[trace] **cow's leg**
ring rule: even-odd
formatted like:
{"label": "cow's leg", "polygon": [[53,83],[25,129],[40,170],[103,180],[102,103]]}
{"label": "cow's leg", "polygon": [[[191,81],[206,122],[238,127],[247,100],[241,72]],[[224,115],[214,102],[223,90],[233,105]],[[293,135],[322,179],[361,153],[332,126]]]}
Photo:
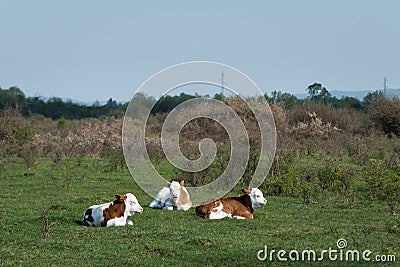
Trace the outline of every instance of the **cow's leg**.
{"label": "cow's leg", "polygon": [[132,221],[127,219],[126,221],[126,225],[133,225],[133,222]]}
{"label": "cow's leg", "polygon": [[176,210],[177,208],[175,205],[174,207],[173,200],[169,198],[167,198],[163,204],[162,202],[163,209],[168,210]]}
{"label": "cow's leg", "polygon": [[[108,227],[113,226],[118,226],[115,219],[110,219],[112,220],[108,220],[105,225],[106,226]],[[104,225],[104,221],[102,225],[103,227]]]}
{"label": "cow's leg", "polygon": [[233,218],[240,219],[253,219],[253,214],[249,212],[246,212],[246,213],[239,215],[234,215]]}
{"label": "cow's leg", "polygon": [[168,210],[174,210],[174,206],[173,205],[169,203],[165,203],[163,209]]}
{"label": "cow's leg", "polygon": [[181,208],[182,210],[186,211],[190,209],[191,207],[191,205],[189,204],[184,204],[186,205],[182,205]]}
{"label": "cow's leg", "polygon": [[149,207],[151,208],[155,208],[160,209],[162,208],[161,202],[159,200],[155,199],[150,203]]}
{"label": "cow's leg", "polygon": [[92,215],[92,209],[87,209],[89,210],[86,210],[83,216],[83,217],[82,221],[84,225],[89,226],[94,226],[94,219]]}
{"label": "cow's leg", "polygon": [[118,217],[120,218],[115,218],[108,220],[106,225],[107,227],[112,226],[125,226],[127,221],[123,218],[125,217]]}
{"label": "cow's leg", "polygon": [[170,190],[168,187],[164,187],[159,191],[157,195],[153,201],[149,206],[152,208],[164,209],[164,204],[166,201],[166,200],[168,197]]}
{"label": "cow's leg", "polygon": [[230,218],[232,217],[231,214],[226,213],[222,211],[220,211],[214,212],[213,211],[209,212],[206,216],[206,219],[208,216],[208,219],[215,219]]}

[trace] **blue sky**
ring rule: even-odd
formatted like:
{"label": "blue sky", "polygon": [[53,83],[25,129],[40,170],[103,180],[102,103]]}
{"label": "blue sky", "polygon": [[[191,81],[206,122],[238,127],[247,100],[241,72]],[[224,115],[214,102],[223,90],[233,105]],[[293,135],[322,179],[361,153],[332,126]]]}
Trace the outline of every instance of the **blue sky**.
{"label": "blue sky", "polygon": [[319,81],[330,90],[350,89],[356,90],[381,88],[385,75],[391,88],[400,88],[400,1],[255,1],[251,2],[219,1],[152,1],[43,1],[16,1],[0,0],[0,87],[4,89],[14,85],[19,87],[29,96],[38,95],[46,97],[54,96],[84,101],[106,100],[111,97],[120,101],[128,101],[140,85],[153,74],[169,66],[188,61],[201,60],[220,62],[234,67],[248,75],[265,92],[279,90],[300,94],[313,82]]}

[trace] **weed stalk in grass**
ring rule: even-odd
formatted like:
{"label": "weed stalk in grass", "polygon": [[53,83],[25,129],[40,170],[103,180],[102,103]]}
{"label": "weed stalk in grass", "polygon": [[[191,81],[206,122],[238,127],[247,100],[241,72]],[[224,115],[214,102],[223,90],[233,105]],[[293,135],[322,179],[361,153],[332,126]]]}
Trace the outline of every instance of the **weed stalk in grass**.
{"label": "weed stalk in grass", "polygon": [[49,209],[43,209],[40,211],[40,215],[42,220],[43,226],[42,231],[42,235],[44,240],[48,240],[49,238],[49,222],[48,215]]}
{"label": "weed stalk in grass", "polygon": [[388,204],[392,214],[393,215],[396,222],[400,223],[399,219],[399,215],[396,211],[396,208],[394,203],[392,202],[391,202]]}

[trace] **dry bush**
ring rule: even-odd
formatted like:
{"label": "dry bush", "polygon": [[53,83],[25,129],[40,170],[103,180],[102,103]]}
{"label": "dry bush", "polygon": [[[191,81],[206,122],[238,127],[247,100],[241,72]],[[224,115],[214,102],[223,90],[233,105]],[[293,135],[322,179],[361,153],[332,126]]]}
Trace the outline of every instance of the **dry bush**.
{"label": "dry bush", "polygon": [[292,133],[298,137],[299,136],[303,138],[306,137],[317,137],[315,136],[329,138],[330,136],[336,132],[341,131],[336,126],[332,126],[330,122],[325,123],[318,116],[316,113],[309,113],[308,115],[310,119],[309,121],[305,122],[300,122],[295,126],[290,129],[290,133]]}
{"label": "dry bush", "polygon": [[271,110],[273,114],[277,131],[278,133],[282,133],[290,129],[289,123],[287,117],[287,113],[286,111],[281,105],[277,103],[273,103],[271,106]]}
{"label": "dry bush", "polygon": [[[182,172],[178,175],[185,177],[186,181],[193,185],[199,185],[208,183],[212,179],[216,179],[225,169],[230,159],[230,152],[231,144],[228,134],[222,125],[217,122],[207,118],[197,118],[190,121],[181,128],[179,135],[180,148],[184,156],[189,159],[194,160],[200,158],[199,143],[203,138],[209,138],[214,141],[217,147],[217,152],[215,160],[208,169],[197,173]],[[242,99],[238,97],[231,97],[229,98],[224,98],[224,102],[234,110],[245,126],[250,145],[250,155],[248,167],[245,172],[242,182],[245,183],[249,181],[257,163],[260,152],[261,133],[256,119],[252,111]],[[163,152],[160,138],[161,134],[161,130],[166,117],[166,114],[158,114],[149,118],[146,128],[146,146],[152,161],[166,160],[165,156]],[[204,103],[202,105],[196,106],[192,106],[185,112],[191,112],[203,114],[202,110],[214,114],[224,114],[218,107]]]}
{"label": "dry bush", "polygon": [[[26,120],[21,116],[20,112],[16,109],[11,108],[7,108],[2,111],[0,118],[0,139],[2,143],[5,155],[18,156],[19,154],[20,146],[24,143],[29,140],[24,140],[24,135],[27,135],[29,132],[28,124]],[[31,138],[31,136],[27,136],[27,138]]]}
{"label": "dry bush", "polygon": [[59,129],[55,132],[51,133],[42,133],[35,138],[34,143],[41,148],[41,154],[46,157],[49,157],[56,161],[60,158],[65,157],[105,157],[111,155],[114,150],[122,150],[122,121],[117,119],[109,118],[104,120],[92,119],[77,121],[72,121],[70,128],[64,129]]}
{"label": "dry bush", "polygon": [[387,98],[382,98],[370,105],[369,110],[369,114],[372,120],[377,127],[382,130],[387,134],[395,134],[396,136],[400,136],[400,100],[396,98],[389,99]]}
{"label": "dry bush", "polygon": [[295,126],[299,123],[308,123],[313,119],[308,114],[316,114],[323,122],[328,123],[332,126],[340,129],[348,133],[365,133],[368,128],[370,124],[367,116],[361,112],[354,109],[348,108],[333,108],[332,106],[319,104],[307,103],[289,110],[287,114],[288,122],[290,125]]}
{"label": "dry bush", "polygon": [[37,135],[37,131],[28,120],[21,116],[21,114],[18,109],[6,108],[2,113],[0,117],[0,138],[1,142],[0,149],[0,153],[4,157],[20,157],[24,159],[27,168],[31,169],[39,157],[38,148],[32,144]]}
{"label": "dry bush", "polygon": [[30,125],[32,125],[33,126],[37,133],[46,133],[57,134],[58,129],[57,128],[57,121],[55,121],[49,118],[47,118],[41,115],[33,115],[29,117],[27,121],[29,121]]}
{"label": "dry bush", "polygon": [[26,162],[29,169],[38,157],[47,157],[52,158],[55,163],[59,162],[62,157],[106,157],[115,155],[117,151],[122,152],[122,120],[112,118],[100,119],[90,119],[70,121],[62,128],[58,127],[57,122],[40,116],[33,116],[29,118],[24,118],[17,109],[5,109],[0,117],[0,124],[3,126],[0,128],[1,148],[0,152],[7,157],[22,157]]}

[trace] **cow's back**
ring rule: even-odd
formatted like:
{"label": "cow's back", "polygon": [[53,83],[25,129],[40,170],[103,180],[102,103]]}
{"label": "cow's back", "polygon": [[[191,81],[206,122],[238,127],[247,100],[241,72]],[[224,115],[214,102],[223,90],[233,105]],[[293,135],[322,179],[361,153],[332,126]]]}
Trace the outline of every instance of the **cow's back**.
{"label": "cow's back", "polygon": [[253,211],[251,200],[249,195],[243,195],[239,197],[224,198],[222,199],[221,200],[223,206],[222,210],[226,213],[230,214],[233,217],[237,216],[241,217],[250,218],[252,219],[254,210]]}
{"label": "cow's back", "polygon": [[248,218],[253,218],[253,210],[250,197],[249,195],[243,195],[239,197],[233,197],[214,199],[209,200],[196,207],[195,211],[198,216],[205,218],[209,218],[211,213],[218,213],[225,214],[224,216],[232,217],[236,216]]}
{"label": "cow's back", "polygon": [[186,188],[182,186],[180,196],[178,205],[178,209],[187,210],[191,208],[192,204],[192,202],[190,200],[189,194]]}
{"label": "cow's back", "polygon": [[234,197],[225,199],[226,203],[229,199],[230,203],[230,205],[225,205],[230,208],[229,212],[233,215],[237,215],[242,216],[241,214],[249,212],[249,213],[253,213],[254,211],[254,209],[252,207],[251,199],[249,195],[246,194],[238,197]]}
{"label": "cow's back", "polygon": [[108,203],[97,205],[93,205],[91,206],[85,211],[83,219],[83,224],[90,226],[97,226],[95,227],[101,226],[101,222],[104,220],[103,211],[113,203],[111,202],[109,203]]}
{"label": "cow's back", "polygon": [[219,205],[220,201],[220,199],[218,199],[214,198],[202,203],[198,206],[195,209],[196,215],[197,215],[204,218],[206,217],[206,215]]}

